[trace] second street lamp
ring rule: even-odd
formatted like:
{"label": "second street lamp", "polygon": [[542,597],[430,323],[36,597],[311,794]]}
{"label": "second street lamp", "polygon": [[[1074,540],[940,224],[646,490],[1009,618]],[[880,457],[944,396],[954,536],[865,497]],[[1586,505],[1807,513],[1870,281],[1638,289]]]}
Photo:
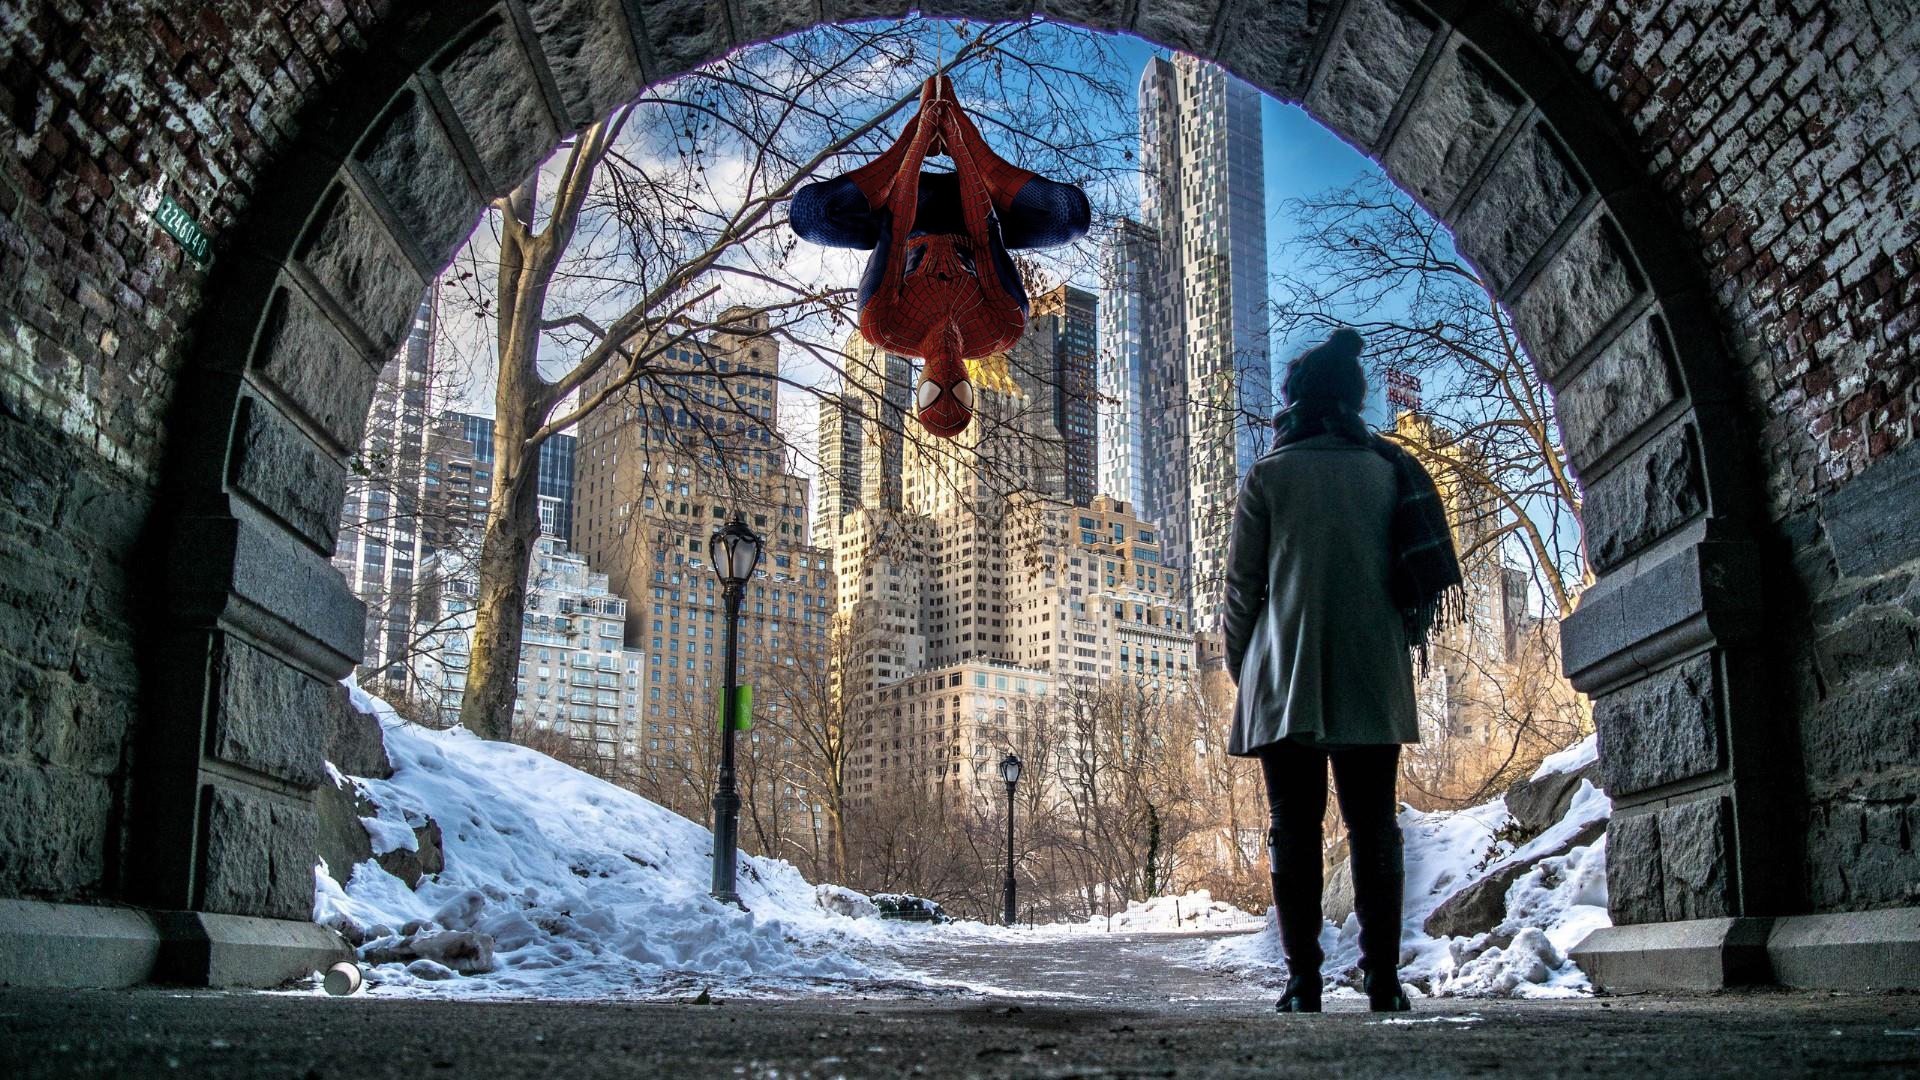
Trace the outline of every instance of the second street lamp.
{"label": "second street lamp", "polygon": [[724,688],[721,712],[722,756],[717,788],[713,801],[713,855],[711,896],[724,903],[743,907],[735,889],[737,828],[740,800],[735,784],[734,744],[736,699],[738,624],[745,584],[752,578],[761,552],[761,540],[747,524],[743,514],[737,511],[731,520],[711,534],[709,552],[714,571],[722,583],[726,610],[726,650]]}
{"label": "second street lamp", "polygon": [[1008,822],[1003,925],[1014,926],[1016,908],[1014,864],[1014,795],[1016,785],[1021,773],[1022,762],[1014,753],[1008,752],[1003,758],[999,766],[1001,777],[1006,784],[1008,801]]}

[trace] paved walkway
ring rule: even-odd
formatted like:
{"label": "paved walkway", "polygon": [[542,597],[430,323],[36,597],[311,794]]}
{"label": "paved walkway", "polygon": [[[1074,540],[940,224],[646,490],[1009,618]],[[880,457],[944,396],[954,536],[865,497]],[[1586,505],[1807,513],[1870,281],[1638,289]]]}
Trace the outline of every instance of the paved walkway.
{"label": "paved walkway", "polygon": [[928,970],[957,982],[1006,988],[1010,995],[965,993],[912,997],[881,987],[874,995],[710,1004],[531,1002],[494,1003],[328,998],[158,989],[60,992],[0,990],[0,1077],[141,1076],[336,1078],[485,1078],[718,1077],[769,1080],[846,1077],[1481,1077],[1485,1076],[1920,1077],[1920,996],[1762,992],[1695,997],[1633,997],[1540,1003],[1423,1001],[1411,1016],[1375,1017],[1356,1000],[1334,1001],[1322,1016],[1279,1016],[1270,1011],[1273,990],[1206,973],[1193,961],[1205,942],[1190,936],[1128,934],[932,947],[923,954]]}

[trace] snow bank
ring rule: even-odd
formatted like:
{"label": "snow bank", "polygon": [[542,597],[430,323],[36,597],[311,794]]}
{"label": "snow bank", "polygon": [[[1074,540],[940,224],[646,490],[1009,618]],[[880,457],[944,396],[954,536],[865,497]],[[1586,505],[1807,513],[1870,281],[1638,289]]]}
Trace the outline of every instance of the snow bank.
{"label": "snow bank", "polygon": [[314,919],[339,930],[358,947],[375,993],[454,992],[464,995],[614,996],[674,993],[725,983],[733,992],[839,984],[877,974],[842,948],[875,923],[846,890],[818,890],[784,861],[741,856],[737,885],[747,913],[719,904],[708,896],[712,845],[708,830],[651,802],[521,746],[481,740],[463,729],[434,732],[398,719],[389,706],[347,682],[354,706],[379,718],[394,773],[390,779],[337,777],[378,809],[366,822],[376,852],[415,849],[414,827],[438,822],[446,867],[411,888],[371,860],[336,873],[317,865]]}
{"label": "snow bank", "polygon": [[[1445,996],[1556,997],[1591,992],[1590,983],[1565,954],[1592,930],[1608,925],[1604,837],[1543,860],[1538,856],[1561,848],[1612,812],[1607,795],[1584,780],[1562,820],[1517,848],[1500,834],[1514,822],[1503,797],[1460,811],[1425,813],[1408,809],[1400,814],[1407,874],[1404,899],[1401,974],[1415,993]],[[1505,893],[1505,918],[1489,931],[1469,937],[1433,938],[1423,930],[1428,917],[1451,897],[1491,875],[1538,859],[1537,864],[1513,881]],[[1209,949],[1209,963],[1218,968],[1282,978],[1286,971],[1272,911],[1260,933],[1217,943]],[[1350,915],[1341,926],[1322,925],[1321,942],[1327,957],[1322,970],[1330,986],[1358,986],[1358,919]],[[1596,760],[1596,739],[1590,738],[1548,758],[1533,778],[1575,771]]]}
{"label": "snow bank", "polygon": [[1058,932],[1156,932],[1243,929],[1258,927],[1263,921],[1261,916],[1248,913],[1225,901],[1215,900],[1209,890],[1194,890],[1183,894],[1157,896],[1146,900],[1129,902],[1126,909],[1109,916],[1102,914],[1091,916],[1083,923],[1058,923],[1036,929]]}

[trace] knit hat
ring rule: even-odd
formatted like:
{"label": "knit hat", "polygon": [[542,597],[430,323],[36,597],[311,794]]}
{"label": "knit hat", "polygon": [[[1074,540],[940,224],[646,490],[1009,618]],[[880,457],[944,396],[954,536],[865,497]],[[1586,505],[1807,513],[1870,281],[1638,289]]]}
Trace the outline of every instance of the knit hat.
{"label": "knit hat", "polygon": [[1361,335],[1351,328],[1341,327],[1333,331],[1325,341],[1304,351],[1289,364],[1283,384],[1284,397],[1290,405],[1310,401],[1342,404],[1356,413],[1364,402],[1367,386],[1364,373],[1358,361],[1363,343]]}

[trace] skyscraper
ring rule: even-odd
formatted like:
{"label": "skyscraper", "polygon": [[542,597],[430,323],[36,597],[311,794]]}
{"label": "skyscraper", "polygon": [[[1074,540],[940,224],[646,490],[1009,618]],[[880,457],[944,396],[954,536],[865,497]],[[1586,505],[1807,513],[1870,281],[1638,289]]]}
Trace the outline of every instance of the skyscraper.
{"label": "skyscraper", "polygon": [[1055,321],[1053,365],[1055,425],[1065,444],[1065,481],[1067,498],[1076,506],[1087,506],[1098,492],[1098,442],[1096,393],[1096,359],[1098,348],[1098,300],[1094,294],[1063,283],[1033,300],[1031,318]]}
{"label": "skyscraper", "polygon": [[1126,473],[1114,476],[1116,487],[1131,493],[1138,484],[1141,507],[1160,516],[1168,560],[1189,566],[1193,623],[1200,631],[1217,628],[1230,515],[1238,484],[1260,450],[1273,403],[1268,337],[1262,314],[1267,288],[1264,187],[1259,93],[1211,64],[1183,55],[1149,60],[1140,80],[1142,224],[1152,238],[1153,258],[1142,257],[1139,234],[1124,229],[1109,245],[1109,303],[1139,309],[1138,375],[1128,371],[1130,345],[1109,353],[1116,364],[1108,382],[1120,390],[1126,422],[1173,432],[1156,453],[1133,456],[1131,445],[1108,460]]}
{"label": "skyscraper", "polygon": [[[537,494],[543,531],[571,546],[572,541],[574,460],[577,439],[574,435],[554,434],[542,444],[538,458]],[[471,448],[477,494],[483,500],[488,497],[493,460],[493,418],[453,411],[442,415],[457,428]]]}
{"label": "skyscraper", "polygon": [[1185,455],[1178,425],[1169,425],[1164,417],[1151,424],[1146,413],[1149,363],[1167,364],[1169,358],[1149,350],[1147,339],[1158,271],[1157,235],[1138,221],[1126,217],[1109,230],[1102,249],[1101,278],[1104,292],[1098,307],[1099,371],[1099,491],[1125,501],[1150,520],[1166,521],[1170,505],[1165,493],[1148,491],[1148,462],[1173,452],[1172,444],[1180,443],[1178,454]]}
{"label": "skyscraper", "polygon": [[817,488],[811,539],[816,546],[831,547],[842,516],[858,508],[860,503],[860,483],[863,452],[858,399],[852,392],[843,390],[830,396],[823,396],[818,406],[818,461]]}
{"label": "skyscraper", "polygon": [[432,290],[419,304],[409,335],[379,376],[356,463],[343,502],[334,563],[367,608],[361,677],[371,685],[383,679],[402,680],[415,622],[419,588],[414,575],[423,562],[467,518],[467,508],[450,500],[432,463],[444,449],[444,440],[429,416],[437,308]]}

